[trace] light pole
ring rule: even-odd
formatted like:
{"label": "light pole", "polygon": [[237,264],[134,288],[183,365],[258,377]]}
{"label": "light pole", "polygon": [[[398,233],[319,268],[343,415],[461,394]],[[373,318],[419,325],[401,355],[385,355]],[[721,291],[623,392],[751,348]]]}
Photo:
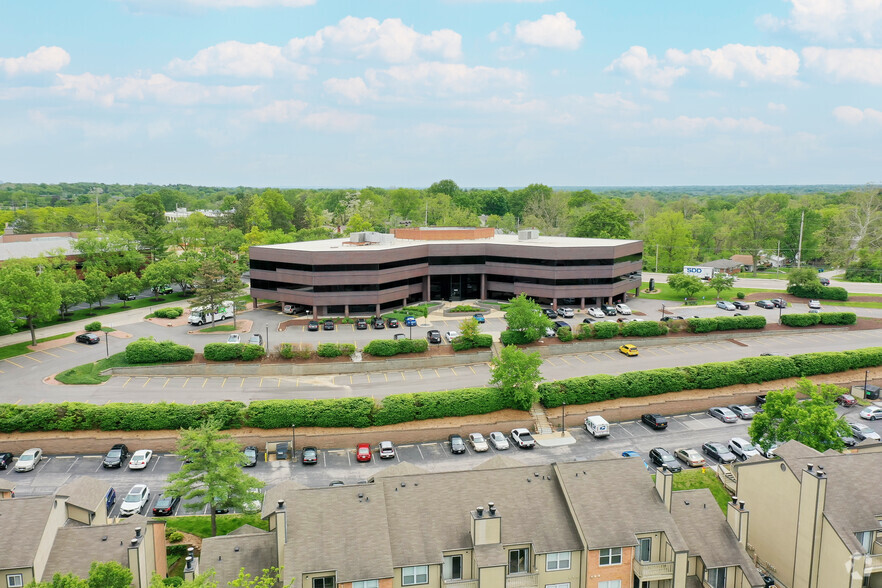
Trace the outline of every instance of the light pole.
{"label": "light pole", "polygon": [[664,303],[662,303],[661,316],[662,320],[664,318],[665,314],[665,307]]}
{"label": "light pole", "polygon": [[110,335],[106,332],[104,333],[104,337],[106,348],[106,358],[109,358],[109,346],[108,335]]}
{"label": "light pole", "polygon": [[295,457],[296,447],[296,426],[292,424],[292,461]]}
{"label": "light pole", "polygon": [[779,311],[779,315],[778,324],[781,324],[781,319],[783,307],[784,306],[780,304],[778,305]]}
{"label": "light pole", "polygon": [[868,376],[869,372],[868,369],[865,373],[864,392],[864,399],[866,399],[868,395],[867,394]]}
{"label": "light pole", "polygon": [[562,402],[562,412],[561,433],[561,437],[565,436],[565,412],[566,402]]}
{"label": "light pole", "polygon": [[269,324],[267,323],[265,324],[266,334],[266,350],[267,356],[269,353]]}

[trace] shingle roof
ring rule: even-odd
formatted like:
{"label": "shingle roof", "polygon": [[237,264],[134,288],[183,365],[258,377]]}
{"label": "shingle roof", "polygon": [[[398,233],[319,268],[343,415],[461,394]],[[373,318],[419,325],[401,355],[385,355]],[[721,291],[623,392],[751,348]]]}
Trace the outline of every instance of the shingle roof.
{"label": "shingle roof", "polygon": [[577,521],[583,531],[589,549],[637,545],[636,534],[661,531],[665,533],[675,551],[685,551],[687,546],[654,486],[653,482],[642,461],[638,459],[614,458],[559,464],[563,486],[570,498]]}
{"label": "shingle roof", "polygon": [[368,479],[368,482],[374,482],[380,479],[397,476],[427,473],[427,470],[406,461],[401,461],[378,472]]}
{"label": "shingle roof", "polygon": [[111,486],[109,483],[87,476],[81,476],[65,484],[59,488],[56,494],[60,496],[67,496],[69,504],[91,511],[96,512],[96,508],[104,505],[106,495]]}
{"label": "shingle roof", "polygon": [[735,254],[737,255],[732,255],[730,259],[735,262],[742,265],[753,266],[753,256],[745,254]]}
{"label": "shingle roof", "polygon": [[472,468],[474,470],[484,470],[517,467],[523,467],[524,463],[515,458],[504,455],[496,455],[479,464]]}
{"label": "shingle roof", "polygon": [[290,491],[307,488],[304,485],[292,480],[287,480],[266,489],[261,510],[261,517],[265,518],[275,511],[278,505],[278,500],[285,500]]}
{"label": "shingle roof", "polygon": [[72,573],[82,578],[87,578],[92,561],[103,562],[115,561],[128,568],[127,551],[135,534],[135,527],[142,527],[142,537],[146,532],[148,519],[140,515],[139,514],[113,525],[63,527],[58,530],[43,575],[43,579],[51,579],[55,573]]}
{"label": "shingle roof", "polygon": [[21,568],[31,567],[41,538],[55,502],[55,498],[51,496],[42,496],[38,497],[26,497],[4,500],[0,501],[0,519],[3,529],[15,529],[14,533],[3,533],[0,539],[0,552],[3,556],[0,560],[0,569]]}
{"label": "shingle roof", "polygon": [[734,533],[721,512],[710,490],[706,488],[702,489],[679,491],[673,493],[671,513],[689,548],[689,556],[699,556],[708,568],[740,566],[751,586],[763,587],[763,582],[750,558],[739,543]]}
{"label": "shingle roof", "polygon": [[[276,533],[268,532],[246,525],[225,536],[206,538],[202,543],[199,567],[201,574],[213,568],[216,573],[215,579],[220,586],[225,586],[239,575],[240,569],[244,568],[245,572],[254,576],[261,574],[263,570],[278,566],[276,546]],[[318,532],[309,537],[322,534]]]}
{"label": "shingle roof", "polygon": [[733,261],[729,259],[719,259],[708,262],[703,262],[701,265],[705,267],[711,267],[719,269],[731,269],[740,267],[740,263]]}

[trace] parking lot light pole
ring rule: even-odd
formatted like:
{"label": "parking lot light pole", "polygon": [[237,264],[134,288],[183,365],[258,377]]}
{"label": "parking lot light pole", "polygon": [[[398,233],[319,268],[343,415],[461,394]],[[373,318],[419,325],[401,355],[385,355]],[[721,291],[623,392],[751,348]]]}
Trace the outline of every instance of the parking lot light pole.
{"label": "parking lot light pole", "polygon": [[266,350],[267,356],[269,353],[269,324],[267,323],[265,324],[266,332]]}
{"label": "parking lot light pole", "polygon": [[665,307],[664,303],[662,303],[661,316],[662,314],[661,318],[663,319],[665,314]]}
{"label": "parking lot light pole", "polygon": [[865,380],[863,389],[864,391],[864,396],[865,400],[868,396],[867,394],[868,376],[869,372],[867,369],[865,372]]}
{"label": "parking lot light pole", "polygon": [[292,460],[294,459],[296,450],[296,426],[292,424]]}
{"label": "parking lot light pole", "polygon": [[781,324],[781,319],[783,307],[782,305],[778,305],[779,311],[779,315],[778,324]]}
{"label": "parking lot light pole", "polygon": [[565,412],[566,402],[562,402],[562,412],[561,433],[561,437],[565,436]]}
{"label": "parking lot light pole", "polygon": [[106,347],[106,357],[109,358],[109,344],[108,337],[109,333],[105,332],[104,334],[104,338]]}

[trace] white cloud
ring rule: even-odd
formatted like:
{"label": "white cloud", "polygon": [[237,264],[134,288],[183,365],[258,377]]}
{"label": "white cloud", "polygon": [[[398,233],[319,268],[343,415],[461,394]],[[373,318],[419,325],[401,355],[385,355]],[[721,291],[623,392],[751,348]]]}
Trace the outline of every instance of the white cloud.
{"label": "white cloud", "polygon": [[694,117],[680,116],[673,119],[657,118],[652,120],[651,127],[658,131],[686,135],[700,134],[708,131],[721,132],[738,132],[755,134],[772,132],[780,130],[779,128],[765,123],[753,117],[743,118],[738,119],[729,117],[720,118],[712,117]]}
{"label": "white cloud", "polygon": [[211,9],[246,8],[256,8],[285,7],[294,8],[314,5],[317,0],[117,0],[136,10],[146,12],[153,12],[167,10],[180,10],[180,8]]}
{"label": "white cloud", "polygon": [[767,105],[768,110],[776,112],[787,112],[788,108],[785,104],[776,103],[770,101]]}
{"label": "white cloud", "polygon": [[476,66],[472,67],[460,64],[433,62],[426,62],[412,65],[394,66],[384,70],[372,69],[367,70],[365,77],[367,86],[373,89],[385,89],[397,93],[417,93],[422,90],[434,95],[477,93],[496,87],[519,87],[526,84],[526,76],[521,72],[506,68],[495,68],[484,66]]}
{"label": "white cloud", "polygon": [[372,90],[368,88],[363,78],[359,77],[345,79],[333,78],[326,80],[323,84],[325,91],[333,94],[337,94],[349,101],[357,104],[374,94]]}
{"label": "white cloud", "polygon": [[281,47],[260,43],[248,44],[235,41],[228,41],[200,50],[191,60],[173,59],[167,66],[168,70],[174,74],[195,76],[220,75],[239,77],[256,77],[271,78],[278,74],[288,74],[299,80],[306,79],[315,72],[314,68],[293,62],[283,56]]}
{"label": "white cloud", "polygon": [[[427,35],[419,33],[396,18],[387,19],[381,22],[373,18],[362,18],[347,16],[334,25],[322,28],[314,36],[319,43],[333,49],[354,52],[358,58],[368,58],[375,57],[390,63],[404,63],[425,54],[436,56],[446,60],[454,60],[461,57],[461,35],[450,29],[436,30]],[[293,40],[289,47],[295,49],[300,40]]]}
{"label": "white cloud", "polygon": [[177,105],[185,105],[238,102],[249,102],[257,90],[258,86],[210,86],[194,83],[177,81],[161,74],[154,74],[147,78],[127,77],[115,77],[86,73],[77,75],[57,74],[59,84],[53,87],[54,91],[70,95],[79,100],[93,101],[108,107],[118,103],[141,102],[153,102]]}
{"label": "white cloud", "polygon": [[817,69],[839,81],[853,81],[878,85],[882,84],[882,49],[827,49],[820,47],[806,47],[801,51],[807,67]]}
{"label": "white cloud", "polygon": [[602,108],[607,109],[623,111],[635,111],[640,110],[640,106],[634,102],[623,97],[620,91],[612,94],[596,93],[592,94],[596,105]]}
{"label": "white cloud", "polygon": [[621,71],[640,81],[661,87],[670,87],[678,77],[686,74],[688,70],[684,67],[663,66],[659,64],[659,60],[654,56],[650,56],[646,48],[641,46],[632,46],[612,62],[604,71],[608,72]]}
{"label": "white cloud", "polygon": [[739,44],[730,44],[717,49],[709,49],[693,50],[687,53],[676,49],[669,49],[666,53],[666,59],[675,65],[705,67],[711,75],[732,80],[736,74],[743,73],[754,79],[770,81],[790,81],[796,78],[799,68],[799,56],[795,51],[775,46],[747,46]]}
{"label": "white cloud", "polygon": [[491,97],[483,100],[462,100],[453,102],[453,106],[467,108],[482,112],[500,113],[502,112],[520,114],[536,114],[544,112],[547,106],[545,102],[541,100],[523,100],[523,96],[518,95],[516,98]]}
{"label": "white cloud", "polygon": [[527,44],[550,48],[574,50],[579,47],[583,39],[583,35],[576,27],[576,22],[563,12],[559,12],[553,15],[547,14],[535,21],[523,21],[515,27],[515,39]]}
{"label": "white cloud", "polygon": [[851,125],[856,125],[864,123],[882,124],[882,111],[870,108],[862,109],[850,106],[839,106],[833,110],[834,117],[840,122]]}
{"label": "white cloud", "polygon": [[366,115],[330,109],[311,110],[308,103],[297,100],[287,100],[285,101],[276,101],[268,105],[250,112],[249,116],[263,123],[288,123],[321,131],[342,132],[347,132],[359,130],[369,126],[374,117]]}
{"label": "white cloud", "polygon": [[0,69],[10,76],[22,74],[32,74],[57,71],[70,64],[70,56],[66,50],[56,46],[42,46],[22,57],[12,57],[6,58],[0,57]]}
{"label": "white cloud", "polygon": [[251,116],[262,122],[290,122],[299,119],[308,106],[306,102],[295,100],[286,100],[284,101],[275,101],[268,105],[252,111]]}
{"label": "white cloud", "polygon": [[879,31],[879,27],[882,22],[882,2],[878,0],[785,0],[791,4],[789,18],[781,19],[771,15],[764,15],[757,19],[757,25],[768,30],[777,30],[785,27],[809,37],[830,41],[859,41],[870,42]]}

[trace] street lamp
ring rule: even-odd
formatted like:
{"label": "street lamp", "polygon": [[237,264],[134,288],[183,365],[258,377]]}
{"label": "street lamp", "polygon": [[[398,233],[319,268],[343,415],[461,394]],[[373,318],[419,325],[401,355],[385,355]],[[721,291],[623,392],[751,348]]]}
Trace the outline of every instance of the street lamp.
{"label": "street lamp", "polygon": [[661,316],[662,319],[664,319],[665,313],[665,307],[664,303],[662,303]]}
{"label": "street lamp", "polygon": [[867,394],[868,376],[869,372],[868,369],[865,373],[864,392],[864,396],[865,400],[868,396]]}
{"label": "street lamp", "polygon": [[106,348],[106,357],[109,358],[109,344],[108,337],[109,333],[105,332],[104,337]]}
{"label": "street lamp", "polygon": [[267,323],[265,324],[266,332],[266,350],[267,356],[269,353],[269,324]]}
{"label": "street lamp", "polygon": [[778,306],[779,310],[779,316],[778,323],[781,324],[781,319],[783,307],[783,304],[779,304]]}
{"label": "street lamp", "polygon": [[292,461],[295,457],[296,449],[296,426],[292,424]]}
{"label": "street lamp", "polygon": [[565,434],[565,412],[566,402],[562,402],[562,413],[561,432],[561,436],[562,438]]}

